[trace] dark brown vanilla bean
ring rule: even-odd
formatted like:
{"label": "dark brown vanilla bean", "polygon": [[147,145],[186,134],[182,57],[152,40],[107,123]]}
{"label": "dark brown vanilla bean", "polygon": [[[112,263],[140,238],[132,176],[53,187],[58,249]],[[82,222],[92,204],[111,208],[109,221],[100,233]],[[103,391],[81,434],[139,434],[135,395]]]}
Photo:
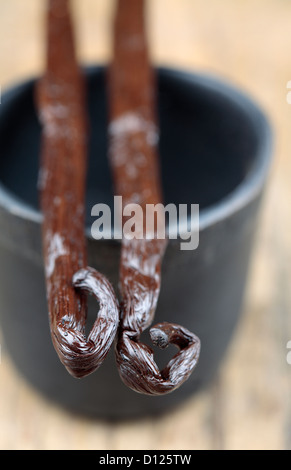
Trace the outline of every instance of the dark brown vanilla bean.
{"label": "dark brown vanilla bean", "polygon": [[[146,38],[143,0],[118,0],[114,31],[114,52],[113,61],[109,69],[108,85],[110,114],[110,149],[109,153],[115,185],[115,194],[123,197],[123,208],[130,203],[136,203],[143,209],[139,215],[135,214],[135,238],[131,239],[132,235],[130,225],[129,212],[123,219],[124,236],[122,243],[120,274],[120,284],[122,299],[121,321],[116,349],[116,357],[120,375],[126,385],[137,392],[153,395],[165,394],[179,387],[190,375],[198,360],[200,349],[200,341],[196,336],[178,325],[166,323],[161,323],[150,330],[153,343],[164,349],[170,342],[178,347],[179,351],[162,371],[157,368],[151,348],[140,342],[140,334],[152,324],[158,300],[161,280],[161,264],[167,243],[167,239],[159,239],[147,229],[145,222],[146,206],[152,204],[156,205],[162,202],[159,162],[157,150],[158,136],[158,129],[155,105],[157,99],[154,73],[149,60]],[[163,213],[157,209],[157,219],[163,218]]]}
{"label": "dark brown vanilla bean", "polygon": [[[47,61],[45,74],[37,85],[37,100],[42,127],[42,147],[39,185],[43,218],[42,231],[48,306],[52,340],[58,355],[70,374],[79,378],[89,374],[99,367],[107,354],[116,333],[118,322],[118,304],[110,284],[102,275],[91,268],[87,268],[86,245],[84,230],[84,218],[87,148],[86,142],[87,128],[83,77],[77,63],[68,0],[50,0],[48,4],[47,25]],[[87,310],[86,293],[94,295],[100,301],[100,310],[88,338],[84,336]]]}

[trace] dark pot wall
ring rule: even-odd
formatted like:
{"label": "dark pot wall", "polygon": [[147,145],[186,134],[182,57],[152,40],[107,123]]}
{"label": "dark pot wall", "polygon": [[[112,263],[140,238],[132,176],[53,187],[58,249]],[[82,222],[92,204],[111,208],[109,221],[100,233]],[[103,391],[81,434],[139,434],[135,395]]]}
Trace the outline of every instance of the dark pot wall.
{"label": "dark pot wall", "polygon": [[[179,241],[170,241],[164,261],[161,293],[155,319],[178,322],[198,334],[202,343],[200,362],[190,379],[177,391],[162,397],[146,397],[128,390],[119,379],[112,352],[97,372],[82,380],[73,379],[60,363],[51,343],[45,295],[40,233],[41,217],[37,210],[37,192],[36,187],[40,130],[33,106],[32,82],[15,89],[3,96],[0,112],[0,173],[3,186],[0,192],[0,318],[6,347],[22,374],[44,394],[72,410],[98,416],[115,418],[160,412],[178,403],[211,381],[220,365],[240,314],[260,202],[268,171],[271,149],[270,130],[263,115],[250,100],[232,88],[214,79],[170,70],[159,70],[159,109],[161,128],[160,145],[165,202],[200,204],[200,241],[198,249],[191,251],[180,251]],[[91,125],[90,142],[90,168],[88,176],[87,224],[91,225],[90,209],[97,201],[112,204],[111,182],[106,153],[106,103],[104,91],[104,69],[97,68],[87,71]],[[89,264],[101,271],[118,287],[119,244],[113,241],[94,241],[88,235]],[[158,352],[157,361],[162,364],[173,352],[172,348],[169,352]],[[96,304],[90,303],[88,322],[96,317]]]}

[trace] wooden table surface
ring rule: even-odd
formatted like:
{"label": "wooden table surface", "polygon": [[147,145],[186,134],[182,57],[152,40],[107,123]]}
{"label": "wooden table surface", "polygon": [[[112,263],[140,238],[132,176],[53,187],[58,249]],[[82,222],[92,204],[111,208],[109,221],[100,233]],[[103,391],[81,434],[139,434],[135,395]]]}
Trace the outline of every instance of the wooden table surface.
{"label": "wooden table surface", "polygon": [[[287,83],[291,78],[291,1],[280,0],[150,0],[149,5],[149,29],[153,60],[161,64],[214,73],[227,79],[251,94],[269,115],[275,131],[275,157],[268,189],[264,201],[245,301],[244,313],[217,379],[208,390],[195,396],[175,411],[158,419],[144,419],[138,422],[113,424],[72,416],[49,403],[21,378],[5,352],[5,343],[1,337],[0,394],[0,449],[97,449],[104,450],[161,449],[165,450],[200,449],[291,449],[291,367],[287,360],[287,343],[291,338],[291,208],[289,203],[291,194],[291,106],[287,102]],[[43,64],[43,0],[0,0],[0,84],[2,89],[16,81],[41,72]],[[80,59],[86,63],[106,61],[110,55],[110,20],[114,3],[110,0],[75,0]]]}

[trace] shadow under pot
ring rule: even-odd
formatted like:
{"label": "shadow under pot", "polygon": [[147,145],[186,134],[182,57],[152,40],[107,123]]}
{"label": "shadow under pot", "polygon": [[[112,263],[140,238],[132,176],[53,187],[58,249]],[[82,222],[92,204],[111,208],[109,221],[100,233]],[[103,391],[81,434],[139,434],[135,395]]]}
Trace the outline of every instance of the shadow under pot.
{"label": "shadow under pot", "polygon": [[[41,132],[34,103],[34,80],[13,87],[3,95],[0,111],[0,260],[0,316],[5,348],[24,378],[45,396],[69,410],[101,418],[126,418],[161,413],[180,403],[211,382],[219,368],[240,315],[260,203],[269,169],[272,146],[270,128],[264,115],[252,100],[228,84],[215,78],[171,69],[158,69],[158,105],[160,129],[160,149],[164,203],[185,204],[199,204],[200,212],[199,247],[194,250],[181,250],[181,239],[170,240],[163,262],[161,291],[154,322],[166,321],[179,323],[195,333],[201,340],[201,353],[199,363],[189,380],[177,390],[167,395],[156,397],[144,396],[127,389],[119,378],[113,349],[97,372],[81,380],[73,379],[60,362],[51,342],[48,320],[41,241],[41,214],[38,207],[37,180],[38,176]],[[118,290],[120,243],[114,240],[94,240],[91,236],[91,226],[95,219],[91,217],[91,209],[98,201],[113,206],[112,182],[107,155],[107,120],[105,68],[93,67],[85,70],[88,89],[88,109],[90,118],[89,139],[89,168],[87,182],[86,221],[89,265],[104,273]],[[162,367],[175,352],[170,346],[167,351],[156,351],[156,362]],[[89,299],[88,330],[96,318],[97,304]]]}

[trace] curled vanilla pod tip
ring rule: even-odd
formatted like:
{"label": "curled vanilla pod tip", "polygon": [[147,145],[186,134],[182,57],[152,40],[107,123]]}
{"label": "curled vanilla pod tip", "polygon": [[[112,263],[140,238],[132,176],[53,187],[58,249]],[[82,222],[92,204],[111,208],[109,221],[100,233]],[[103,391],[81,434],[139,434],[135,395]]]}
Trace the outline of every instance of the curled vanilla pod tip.
{"label": "curled vanilla pod tip", "polygon": [[109,351],[116,334],[119,318],[118,303],[113,289],[110,283],[101,273],[90,267],[87,267],[80,270],[73,275],[73,285],[77,292],[90,294],[99,301],[99,313],[87,338],[84,334],[84,328],[79,329],[77,324],[73,325],[63,319],[62,321],[57,324],[54,330],[54,336],[57,349],[62,362],[74,377],[79,378],[84,377],[95,371],[103,362]]}
{"label": "curled vanilla pod tip", "polygon": [[166,348],[169,344],[173,344],[179,348],[179,352],[175,355],[163,370],[159,370],[155,361],[152,349],[138,341],[138,337],[134,337],[129,331],[124,331],[122,339],[118,344],[119,351],[117,357],[120,373],[125,384],[130,388],[140,393],[150,395],[161,395],[172,392],[183,384],[190,376],[198,361],[200,352],[200,341],[198,337],[185,328],[173,323],[162,322],[156,325],[150,329],[150,334],[153,344],[163,349]]}
{"label": "curled vanilla pod tip", "polygon": [[[158,137],[158,127],[155,108],[156,100],[156,89],[154,73],[150,65],[146,41],[144,18],[144,1],[128,0],[118,0],[114,29],[114,52],[108,75],[108,91],[110,116],[109,129],[110,142],[109,153],[116,195],[122,196],[124,205],[132,202],[139,203],[145,212],[147,204],[157,204],[162,202],[159,161],[157,149]],[[160,323],[149,330],[153,344],[165,349],[169,343],[176,345],[179,351],[161,372],[157,366],[152,348],[140,341],[141,333],[152,324],[159,296],[161,279],[161,264],[167,244],[167,239],[148,238],[143,237],[130,240],[125,233],[122,242],[120,267],[121,317],[116,348],[116,359],[120,375],[124,383],[136,392],[152,395],[162,395],[176,389],[189,378],[198,361],[200,350],[200,340],[193,334],[179,325],[168,323]],[[143,229],[143,221],[139,220],[139,227]]]}
{"label": "curled vanilla pod tip", "polygon": [[[118,302],[111,286],[105,277],[87,265],[84,211],[87,158],[87,118],[85,108],[85,92],[83,78],[75,56],[74,38],[68,0],[48,0],[47,19],[47,56],[45,73],[37,84],[36,93],[37,105],[42,128],[41,156],[39,185],[41,210],[43,214],[42,234],[49,319],[53,344],[60,359],[72,376],[80,378],[90,374],[100,366],[107,354],[116,334],[119,318]],[[86,338],[85,331],[88,293],[96,297],[100,304],[100,309],[90,334]]]}
{"label": "curled vanilla pod tip", "polygon": [[159,323],[149,329],[152,344],[164,350],[169,344],[175,345],[180,351],[172,358],[164,369],[160,371],[154,359],[154,352],[150,347],[140,341],[141,334],[151,325],[158,301],[161,279],[161,264],[164,251],[166,247],[163,240],[134,240],[124,242],[122,253],[121,272],[122,313],[116,350],[116,359],[122,380],[128,387],[137,392],[149,395],[161,395],[172,392],[183,384],[190,376],[197,364],[200,353],[200,341],[198,337],[182,326],[172,323],[165,322]]}

